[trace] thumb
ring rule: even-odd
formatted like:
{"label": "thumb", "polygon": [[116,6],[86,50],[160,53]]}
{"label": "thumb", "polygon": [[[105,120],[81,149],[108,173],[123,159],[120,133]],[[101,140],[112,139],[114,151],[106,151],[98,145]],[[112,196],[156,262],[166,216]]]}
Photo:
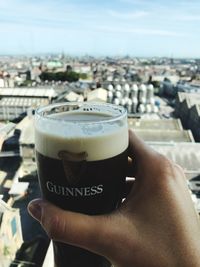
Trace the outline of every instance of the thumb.
{"label": "thumb", "polygon": [[41,199],[36,199],[29,203],[28,208],[29,213],[37,220],[39,221],[51,239],[80,247],[101,255],[106,256],[108,250],[107,249],[107,234],[109,224],[106,222],[108,216],[91,216],[83,214],[63,210],[48,202]]}

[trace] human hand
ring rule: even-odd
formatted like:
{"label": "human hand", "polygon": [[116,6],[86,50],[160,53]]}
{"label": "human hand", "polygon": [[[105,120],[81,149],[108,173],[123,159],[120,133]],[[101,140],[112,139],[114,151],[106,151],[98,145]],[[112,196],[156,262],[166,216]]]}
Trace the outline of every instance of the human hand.
{"label": "human hand", "polygon": [[118,209],[108,215],[90,216],[63,210],[43,200],[35,200],[30,203],[28,208],[33,217],[39,221],[44,228],[51,239],[84,248],[98,254],[102,255],[112,262],[114,266],[119,267],[195,267],[200,266],[200,225],[198,217],[191,199],[184,174],[181,168],[163,156],[159,154],[146,145],[130,130],[129,154],[130,160],[128,175],[136,178],[131,190],[128,196]]}

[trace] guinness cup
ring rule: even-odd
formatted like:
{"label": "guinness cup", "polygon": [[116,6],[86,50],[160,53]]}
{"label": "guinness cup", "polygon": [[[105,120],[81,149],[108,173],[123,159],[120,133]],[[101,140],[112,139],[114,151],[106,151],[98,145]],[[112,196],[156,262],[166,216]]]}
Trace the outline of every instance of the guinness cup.
{"label": "guinness cup", "polygon": [[[55,104],[40,108],[36,111],[35,120],[35,140],[36,152],[39,180],[43,198],[53,203],[63,209],[79,212],[91,215],[105,214],[111,212],[120,204],[125,184],[127,161],[128,158],[127,153],[128,141],[127,114],[124,108],[115,105],[83,102],[84,103],[71,103]],[[110,263],[103,257],[77,247],[57,242],[53,242],[54,248],[55,267],[109,267]]]}

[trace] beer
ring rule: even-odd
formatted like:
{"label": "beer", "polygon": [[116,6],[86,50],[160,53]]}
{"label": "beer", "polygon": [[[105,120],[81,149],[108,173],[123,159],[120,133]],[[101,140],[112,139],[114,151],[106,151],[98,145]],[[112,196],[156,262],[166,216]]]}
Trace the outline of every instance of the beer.
{"label": "beer", "polygon": [[[35,129],[35,136],[36,154],[39,178],[41,190],[44,198],[63,209],[79,212],[92,215],[103,214],[113,211],[121,202],[125,181],[127,162],[127,156],[128,136],[126,114],[124,108],[106,104],[93,104],[89,103],[73,104],[57,104],[40,109],[36,112]],[[79,248],[57,242],[54,242],[54,256],[56,266],[61,267],[67,266],[70,267],[107,267],[111,265],[107,260],[100,256]]]}

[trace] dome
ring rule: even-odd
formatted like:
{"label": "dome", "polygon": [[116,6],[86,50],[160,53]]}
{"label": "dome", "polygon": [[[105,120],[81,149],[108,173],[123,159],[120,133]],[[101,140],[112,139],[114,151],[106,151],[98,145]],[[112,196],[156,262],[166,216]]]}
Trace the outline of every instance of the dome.
{"label": "dome", "polygon": [[137,84],[133,84],[131,88],[133,92],[134,91],[138,91],[138,87]]}
{"label": "dome", "polygon": [[117,91],[116,94],[115,94],[117,98],[122,98],[122,93],[119,91]]}
{"label": "dome", "polygon": [[114,99],[114,104],[119,105],[120,104],[120,100],[117,98]]}
{"label": "dome", "polygon": [[129,91],[130,89],[130,87],[128,83],[127,82],[124,86],[124,90]]}
{"label": "dome", "polygon": [[121,91],[122,88],[120,84],[117,84],[115,88],[117,91]]}
{"label": "dome", "polygon": [[144,91],[146,91],[146,85],[142,84],[141,83],[139,90]]}
{"label": "dome", "polygon": [[108,86],[108,90],[111,91],[114,89],[112,84],[109,84]]}
{"label": "dome", "polygon": [[149,84],[147,88],[147,89],[152,90],[154,89],[154,86],[151,84]]}

